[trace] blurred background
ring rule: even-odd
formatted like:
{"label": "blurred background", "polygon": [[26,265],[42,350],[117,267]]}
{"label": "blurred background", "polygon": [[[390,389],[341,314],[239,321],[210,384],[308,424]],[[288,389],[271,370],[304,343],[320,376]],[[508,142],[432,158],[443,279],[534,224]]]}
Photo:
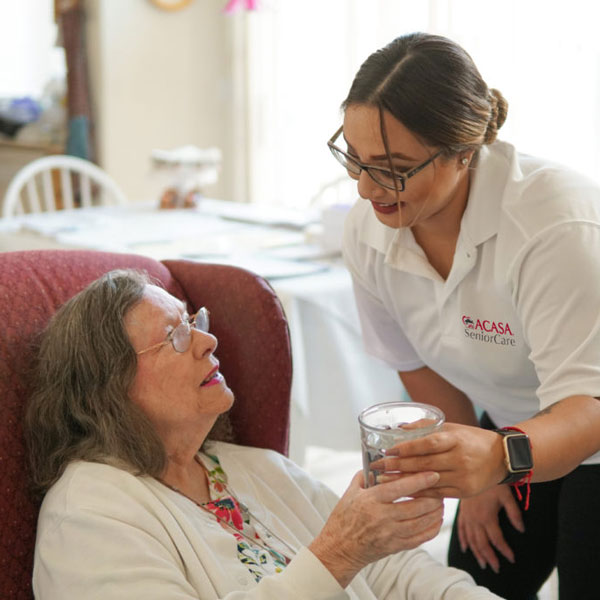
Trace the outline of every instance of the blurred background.
{"label": "blurred background", "polygon": [[[38,155],[86,149],[87,157],[99,163],[117,182],[132,202],[157,198],[161,185],[151,161],[152,150],[188,146],[219,149],[221,158],[219,176],[206,192],[214,198],[303,208],[309,206],[323,186],[343,175],[327,151],[326,141],[342,121],[339,108],[357,68],[367,55],[398,35],[419,29],[439,33],[459,41],[473,57],[489,86],[499,88],[511,105],[501,137],[516,144],[521,150],[564,162],[598,179],[600,171],[600,37],[597,32],[599,9],[595,0],[506,0],[501,3],[483,0],[191,0],[0,0],[0,197],[15,170]],[[56,26],[61,11],[71,12],[75,5],[78,19]],[[72,120],[67,126],[67,105]]]}

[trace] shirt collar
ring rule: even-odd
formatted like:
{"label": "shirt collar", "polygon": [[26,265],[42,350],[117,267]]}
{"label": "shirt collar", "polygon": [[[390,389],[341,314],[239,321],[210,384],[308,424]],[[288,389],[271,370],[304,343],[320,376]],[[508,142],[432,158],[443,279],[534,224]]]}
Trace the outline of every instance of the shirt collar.
{"label": "shirt collar", "polygon": [[514,148],[509,144],[502,142],[497,142],[490,146],[483,146],[480,150],[477,165],[472,175],[468,201],[461,222],[461,237],[464,236],[474,247],[486,241],[498,233],[503,199],[507,182],[507,175],[516,167],[515,154]]}

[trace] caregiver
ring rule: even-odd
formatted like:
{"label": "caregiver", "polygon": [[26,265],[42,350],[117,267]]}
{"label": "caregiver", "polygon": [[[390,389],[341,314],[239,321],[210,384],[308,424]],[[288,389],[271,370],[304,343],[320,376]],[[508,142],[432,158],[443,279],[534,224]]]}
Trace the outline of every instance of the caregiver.
{"label": "caregiver", "polygon": [[[343,254],[351,272],[366,349],[395,368],[412,400],[440,406],[449,422],[441,433],[401,445],[385,460],[386,468],[407,471],[432,470],[440,472],[440,481],[425,494],[461,498],[449,551],[449,564],[469,571],[477,582],[505,598],[532,598],[557,565],[561,600],[592,598],[590,576],[600,568],[600,400],[600,187],[582,176],[544,160],[519,154],[512,145],[495,140],[507,114],[507,103],[499,91],[488,88],[469,55],[455,43],[440,36],[418,33],[400,37],[369,57],[358,71],[343,106],[343,125],[328,142],[331,152],[357,182],[360,198],[347,217]],[[473,405],[483,410],[479,423]]]}

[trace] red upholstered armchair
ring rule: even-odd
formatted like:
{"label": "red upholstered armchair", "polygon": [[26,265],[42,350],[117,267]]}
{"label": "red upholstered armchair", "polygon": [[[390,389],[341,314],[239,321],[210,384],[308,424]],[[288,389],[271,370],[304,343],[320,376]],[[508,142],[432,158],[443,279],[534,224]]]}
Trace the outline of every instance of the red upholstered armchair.
{"label": "red upholstered armchair", "polygon": [[286,455],[288,448],[289,408],[291,381],[291,355],[287,325],[280,303],[271,288],[262,278],[239,268],[180,260],[158,262],[141,256],[88,251],[44,250],[40,251],[0,253],[0,598],[8,600],[32,599],[31,576],[38,507],[28,492],[26,458],[21,426],[23,410],[28,397],[29,371],[33,356],[35,337],[59,306],[90,282],[111,269],[128,267],[143,269],[161,281],[169,292],[188,302],[190,312],[204,305],[211,311],[211,330],[219,340],[217,354],[221,363],[221,369],[237,398],[230,415],[236,443],[274,449]]}

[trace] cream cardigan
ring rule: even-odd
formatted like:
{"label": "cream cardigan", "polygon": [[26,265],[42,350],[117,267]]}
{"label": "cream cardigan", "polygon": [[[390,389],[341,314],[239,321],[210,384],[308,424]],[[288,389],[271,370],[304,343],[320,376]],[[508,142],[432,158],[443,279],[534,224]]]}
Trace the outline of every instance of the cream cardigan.
{"label": "cream cardigan", "polygon": [[344,590],[306,547],[319,532],[336,501],[336,496],[284,457],[272,451],[212,442],[207,451],[217,456],[228,478],[228,488],[273,532],[299,551],[282,573],[265,577],[257,584],[237,558],[234,537],[190,501],[151,478],[134,476],[122,470],[103,464],[80,462],[71,464],[45,497],[39,517],[33,580],[35,597],[39,600],[105,600],[120,599],[161,600],[224,599],[372,600],[377,599],[452,600],[489,599],[498,597],[474,584],[466,573],[442,566],[421,550],[403,552],[365,568]]}

